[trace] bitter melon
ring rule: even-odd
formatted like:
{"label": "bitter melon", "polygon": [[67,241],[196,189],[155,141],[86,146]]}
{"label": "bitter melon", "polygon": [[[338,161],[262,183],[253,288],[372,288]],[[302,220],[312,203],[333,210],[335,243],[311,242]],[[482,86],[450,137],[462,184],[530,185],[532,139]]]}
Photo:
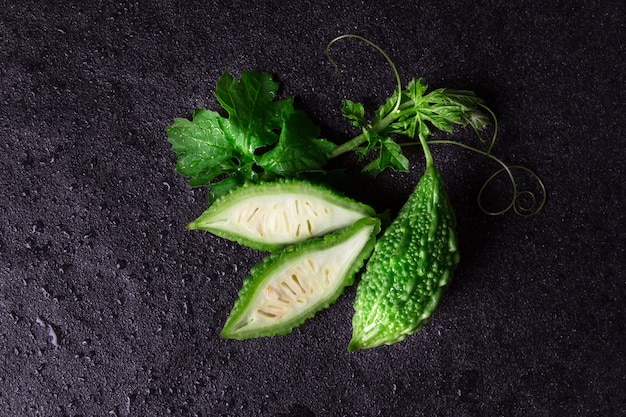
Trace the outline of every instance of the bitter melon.
{"label": "bitter melon", "polygon": [[281,180],[279,181],[245,185],[236,189],[215,201],[201,216],[187,226],[188,229],[200,229],[258,250],[271,251],[315,237],[319,237],[352,224],[360,219],[374,216],[375,212],[371,207],[348,198],[326,187],[299,180]]}
{"label": "bitter melon", "polygon": [[385,231],[377,243],[358,285],[354,305],[353,334],[347,350],[353,351],[401,341],[421,328],[436,308],[444,289],[448,284],[459,259],[455,231],[456,222],[454,212],[446,194],[441,176],[438,170],[432,165],[427,167],[417,186],[396,218]]}
{"label": "bitter melon", "polygon": [[269,255],[263,262],[252,268],[241,289],[237,300],[221,332],[222,337],[240,340],[288,333],[318,312],[333,303],[343,291],[345,287],[353,284],[355,275],[372,251],[375,244],[375,235],[380,231],[380,221],[375,218],[365,218],[337,232],[328,234],[321,238],[314,238]]}

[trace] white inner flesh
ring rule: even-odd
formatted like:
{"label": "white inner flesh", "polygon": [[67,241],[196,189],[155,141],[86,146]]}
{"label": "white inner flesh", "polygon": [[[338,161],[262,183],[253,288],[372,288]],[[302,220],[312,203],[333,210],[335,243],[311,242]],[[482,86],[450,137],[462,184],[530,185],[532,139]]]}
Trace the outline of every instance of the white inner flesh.
{"label": "white inner flesh", "polygon": [[286,265],[274,274],[274,278],[258,291],[254,299],[250,304],[247,313],[234,327],[235,331],[242,330],[246,331],[271,326],[281,321],[289,321],[315,306],[321,300],[325,300],[337,291],[342,284],[345,273],[371,236],[372,227],[366,227],[347,241],[338,245],[322,251],[303,256]]}
{"label": "white inner flesh", "polygon": [[300,194],[281,194],[279,198],[275,195],[259,196],[253,199],[245,199],[219,214],[205,224],[210,227],[236,233],[252,240],[278,244],[302,241],[311,237],[324,235],[329,232],[352,224],[367,215],[360,212],[356,212],[327,202],[320,198],[314,196],[304,197]]}

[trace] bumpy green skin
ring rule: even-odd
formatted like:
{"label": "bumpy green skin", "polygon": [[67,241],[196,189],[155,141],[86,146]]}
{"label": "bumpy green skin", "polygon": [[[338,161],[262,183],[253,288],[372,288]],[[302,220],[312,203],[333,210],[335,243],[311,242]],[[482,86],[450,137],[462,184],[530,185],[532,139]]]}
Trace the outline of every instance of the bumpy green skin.
{"label": "bumpy green skin", "polygon": [[[377,214],[372,207],[349,198],[321,184],[314,184],[307,181],[292,179],[283,179],[272,182],[249,183],[235,189],[218,199],[195,220],[187,225],[188,230],[204,230],[221,237],[254,249],[265,251],[274,251],[305,240],[338,230],[349,225],[362,218],[373,217]],[[301,219],[302,233],[297,236],[280,237],[269,229],[269,222],[262,223],[268,230],[263,231],[264,236],[252,236],[244,234],[244,231],[224,222],[224,216],[230,213],[231,208],[239,204],[256,205],[260,201],[272,201],[274,213],[281,213],[280,217],[292,222],[291,227],[296,228],[294,216],[288,212],[294,205],[288,206],[283,197],[287,195],[292,197],[297,196],[304,201],[313,198],[324,202],[324,210],[310,216],[310,224],[305,219]]]}
{"label": "bumpy green skin", "polygon": [[[346,287],[353,284],[355,275],[363,266],[364,262],[372,252],[376,241],[375,237],[380,232],[380,221],[376,218],[366,218],[358,221],[352,225],[333,233],[328,234],[320,238],[314,238],[271,254],[261,263],[252,268],[250,275],[245,279],[237,300],[221,332],[221,337],[240,340],[287,334],[320,311],[330,306],[339,297]],[[335,256],[346,259],[347,264],[342,274],[336,278],[336,286],[333,291],[320,296],[310,296],[306,306],[297,315],[288,319],[280,319],[263,327],[250,329],[244,325],[254,313],[255,306],[254,301],[267,290],[268,282],[273,282],[274,276],[288,265],[298,267],[306,264],[310,258],[321,252],[338,247],[342,251]],[[355,236],[363,236],[363,242],[361,247],[350,246],[354,253],[348,255],[345,247],[339,247]],[[319,276],[315,275],[315,279],[322,280],[323,276],[320,271]],[[317,267],[321,271],[324,267],[322,261]]]}
{"label": "bumpy green skin", "polygon": [[378,241],[359,284],[354,305],[355,313],[353,317],[353,336],[348,347],[349,351],[370,348],[385,344],[393,344],[420,330],[436,308],[444,289],[449,283],[454,270],[459,261],[455,231],[456,222],[454,213],[446,194],[440,174],[436,168],[431,166],[425,172],[416,188],[396,218]]}

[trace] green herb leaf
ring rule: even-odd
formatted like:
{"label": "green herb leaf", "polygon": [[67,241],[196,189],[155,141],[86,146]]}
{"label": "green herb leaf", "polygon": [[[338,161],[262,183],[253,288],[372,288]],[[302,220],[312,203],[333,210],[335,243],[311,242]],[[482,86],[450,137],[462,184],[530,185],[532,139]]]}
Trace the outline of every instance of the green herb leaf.
{"label": "green herb leaf", "polygon": [[397,88],[391,96],[385,102],[375,113],[374,119],[372,121],[372,126],[379,131],[382,130],[380,127],[385,127],[389,123],[385,120],[395,117],[389,113],[394,109],[397,102],[399,93]]}
{"label": "green herb leaf", "polygon": [[239,153],[233,144],[230,122],[214,112],[203,109],[197,109],[194,113],[192,120],[177,118],[172,125],[168,126],[167,131],[168,139],[172,146],[172,150],[179,155],[176,170],[183,175],[190,178],[190,186],[198,186],[208,183],[223,172],[226,166],[230,165],[229,161]]}
{"label": "green herb leaf", "polygon": [[320,130],[304,113],[295,109],[292,98],[276,100],[279,85],[269,74],[253,71],[243,73],[239,81],[225,71],[218,81],[215,95],[229,117],[224,117],[216,112],[204,109],[196,109],[191,120],[178,118],[167,129],[168,140],[172,145],[172,149],[178,156],[177,171],[187,177],[191,186],[211,185],[209,200],[211,201],[233,188],[246,182],[255,182],[272,179],[278,176],[294,176],[300,172],[321,169],[336,146],[332,142],[318,138]]}
{"label": "green herb leaf", "polygon": [[293,107],[293,99],[291,98],[275,101],[279,84],[273,80],[270,74],[254,71],[242,72],[240,81],[234,78],[225,71],[218,81],[215,94],[222,107],[227,110],[230,120],[239,131],[235,138],[235,145],[243,152],[251,154],[259,147],[270,145],[278,141],[278,136],[274,130],[281,128],[283,113],[291,111]]}
{"label": "green herb leaf", "polygon": [[360,103],[356,103],[347,99],[343,100],[343,106],[342,110],[345,117],[353,121],[353,125],[357,127],[367,126],[367,122],[365,119],[365,113],[364,106]]}
{"label": "green herb leaf", "polygon": [[362,135],[365,139],[366,146],[364,148],[360,148],[356,150],[357,155],[361,158],[363,158],[370,154],[373,150],[379,148],[382,137],[370,127],[371,128],[363,128],[363,132]]}
{"label": "green herb leaf", "polygon": [[363,168],[363,172],[365,172],[375,176],[379,174],[387,168],[391,168],[398,171],[407,172],[409,171],[409,161],[402,153],[402,149],[398,144],[388,137],[380,138],[380,156]]}
{"label": "green herb leaf", "polygon": [[409,161],[402,153],[401,147],[395,142],[389,138],[386,138],[381,141],[381,153],[380,157],[382,170],[390,167],[399,171],[408,172],[409,168]]}
{"label": "green herb leaf", "polygon": [[297,110],[290,114],[288,119],[284,121],[278,143],[274,148],[261,156],[257,163],[266,173],[286,177],[294,176],[302,172],[321,169],[328,159],[330,154],[337,146],[326,139],[317,139],[320,133],[320,128],[312,122],[304,112]]}

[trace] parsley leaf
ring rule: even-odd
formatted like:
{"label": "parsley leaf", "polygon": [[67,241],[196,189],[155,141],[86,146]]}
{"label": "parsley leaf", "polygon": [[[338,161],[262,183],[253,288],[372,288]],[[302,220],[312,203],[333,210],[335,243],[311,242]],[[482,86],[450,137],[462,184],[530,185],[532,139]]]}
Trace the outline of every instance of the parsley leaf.
{"label": "parsley leaf", "polygon": [[334,143],[323,139],[316,139],[320,133],[320,128],[312,122],[304,112],[296,110],[284,121],[278,143],[273,149],[265,153],[258,161],[259,166],[269,173],[285,177],[290,177],[309,170],[319,169],[327,162],[329,154],[337,147]]}
{"label": "parsley leaf", "polygon": [[176,170],[181,174],[190,178],[189,182],[191,186],[200,186],[209,182],[219,175],[231,165],[230,160],[238,155],[229,132],[231,130],[229,120],[223,118],[215,112],[204,109],[197,109],[193,115],[193,119],[176,118],[173,124],[167,127],[168,140],[172,145],[172,150],[179,155]]}
{"label": "parsley leaf", "polygon": [[281,176],[289,177],[305,171],[319,170],[326,163],[336,146],[327,140],[319,138],[320,130],[305,113],[294,108],[292,98],[276,99],[279,85],[270,74],[253,71],[243,72],[239,80],[227,72],[223,73],[217,83],[215,96],[229,117],[224,117],[217,112],[199,108],[194,113],[192,119],[178,118],[166,129],[168,140],[178,157],[176,171],[189,178],[189,185],[195,187],[209,184],[210,188],[210,201],[246,182],[257,182]]}
{"label": "parsley leaf", "polygon": [[402,153],[401,147],[389,137],[380,138],[380,156],[371,162],[363,168],[363,172],[365,172],[375,176],[389,167],[398,171],[407,172],[409,171],[409,161]]}
{"label": "parsley leaf", "polygon": [[217,83],[215,94],[222,107],[228,111],[229,119],[239,132],[234,138],[236,147],[245,153],[252,154],[257,148],[275,143],[279,137],[273,130],[281,128],[283,113],[293,110],[293,98],[274,101],[279,87],[270,74],[251,71],[243,73],[240,80],[235,79],[228,72],[224,72]]}

